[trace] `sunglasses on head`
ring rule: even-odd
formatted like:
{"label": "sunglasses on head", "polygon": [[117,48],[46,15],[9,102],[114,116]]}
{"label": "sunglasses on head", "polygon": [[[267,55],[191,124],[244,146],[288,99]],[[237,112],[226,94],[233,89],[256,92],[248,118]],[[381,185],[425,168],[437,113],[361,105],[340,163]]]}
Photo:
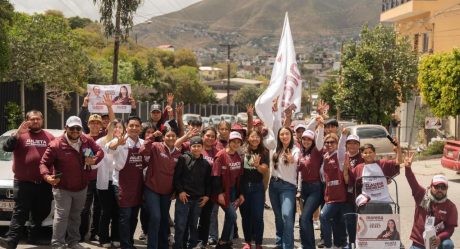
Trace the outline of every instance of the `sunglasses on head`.
{"label": "sunglasses on head", "polygon": [[328,141],[324,142],[324,144],[334,144],[337,142],[333,141]]}
{"label": "sunglasses on head", "polygon": [[447,186],[443,184],[437,184],[439,185],[434,185],[433,187],[438,190],[446,190],[447,188]]}
{"label": "sunglasses on head", "polygon": [[71,126],[73,127],[69,127],[67,128],[71,131],[81,131],[82,129],[82,127],[78,126]]}

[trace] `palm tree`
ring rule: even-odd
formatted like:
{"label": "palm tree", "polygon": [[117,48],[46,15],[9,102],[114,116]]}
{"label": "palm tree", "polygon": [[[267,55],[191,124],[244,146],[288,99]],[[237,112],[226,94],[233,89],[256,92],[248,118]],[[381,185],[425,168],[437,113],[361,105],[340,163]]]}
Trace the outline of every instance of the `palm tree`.
{"label": "palm tree", "polygon": [[[136,11],[140,4],[141,4],[142,0],[93,0],[94,3],[99,5],[99,11],[101,15],[100,21],[104,26],[106,36],[110,36],[114,35],[114,47],[113,70],[113,77],[112,84],[118,84],[118,77],[117,79],[118,72],[118,58],[120,42],[122,39],[126,40],[133,25],[133,15]],[[115,12],[115,19],[114,16],[114,10]]]}

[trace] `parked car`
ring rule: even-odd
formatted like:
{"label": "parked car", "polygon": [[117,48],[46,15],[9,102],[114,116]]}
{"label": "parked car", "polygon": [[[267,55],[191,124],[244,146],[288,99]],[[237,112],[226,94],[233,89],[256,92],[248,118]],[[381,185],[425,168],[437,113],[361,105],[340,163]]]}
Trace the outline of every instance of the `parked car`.
{"label": "parked car", "polygon": [[294,119],[297,120],[302,120],[304,117],[304,113],[302,112],[298,112],[294,114]]}
{"label": "parked car", "polygon": [[[3,150],[3,143],[17,130],[9,130],[0,136],[0,226],[9,226],[12,214],[15,204],[13,197],[13,189],[14,175],[12,169],[13,158],[12,152],[7,152]],[[51,211],[47,218],[42,222],[42,226],[52,226],[53,222],[54,206],[54,199],[51,207]],[[56,137],[60,136],[65,132],[62,130],[44,129],[49,132]]]}
{"label": "parked car", "polygon": [[345,128],[350,127],[348,126],[353,126],[357,125],[355,122],[351,121],[338,121],[339,125],[339,127],[342,126]]}
{"label": "parked car", "polygon": [[209,121],[210,121],[209,117],[201,117],[203,126],[203,128],[205,128],[209,126]]}
{"label": "parked car", "polygon": [[237,121],[239,123],[245,125],[247,125],[248,117],[247,113],[245,112],[241,112],[236,115]]}
{"label": "parked car", "polygon": [[221,116],[219,115],[210,115],[209,118],[209,124],[215,127],[218,125],[221,120]]}
{"label": "parked car", "polygon": [[192,120],[197,120],[202,121],[202,119],[200,115],[198,114],[193,114],[187,113],[189,114],[183,114],[182,120],[183,118],[184,125],[186,125]]}
{"label": "parked car", "polygon": [[230,123],[230,124],[234,124],[237,120],[235,116],[234,115],[226,114],[221,114],[220,117],[221,115],[221,119],[226,121]]}
{"label": "parked car", "polygon": [[445,168],[459,172],[460,172],[460,141],[456,140],[448,140],[444,146],[443,153],[443,155],[441,159],[441,165]]}
{"label": "parked car", "polygon": [[349,130],[350,134],[357,135],[360,137],[360,145],[368,144],[372,144],[376,150],[377,158],[395,158],[396,154],[393,150],[393,144],[388,140],[387,136],[389,134],[385,127],[379,125],[367,124],[362,125],[357,125],[346,127],[347,130]]}

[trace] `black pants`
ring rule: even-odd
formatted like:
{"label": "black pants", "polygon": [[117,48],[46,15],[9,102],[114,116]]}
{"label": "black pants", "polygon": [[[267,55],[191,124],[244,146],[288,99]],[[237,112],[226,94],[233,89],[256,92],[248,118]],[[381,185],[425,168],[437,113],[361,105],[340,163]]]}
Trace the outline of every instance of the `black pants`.
{"label": "black pants", "polygon": [[[101,209],[101,214],[99,222],[98,230],[99,240],[100,244],[104,244],[109,243],[113,241],[120,241],[119,236],[119,209],[112,181],[110,181],[109,185],[107,190],[97,190],[98,195]],[[109,233],[109,226],[110,228],[110,236]]]}
{"label": "black pants", "polygon": [[31,212],[31,226],[29,232],[29,236],[35,239],[43,221],[49,214],[51,209],[52,196],[51,185],[45,182],[36,183],[14,180],[14,196],[15,206],[11,220],[9,229],[7,236],[17,243],[19,242],[22,232],[23,232],[25,223],[29,220],[29,215]]}
{"label": "black pants", "polygon": [[208,242],[209,233],[210,227],[210,223],[211,215],[214,205],[218,205],[213,203],[213,201],[209,200],[204,206],[201,211],[198,228],[198,240],[205,246]]}
{"label": "black pants", "polygon": [[[99,199],[97,194],[96,183],[96,179],[89,182],[87,190],[87,196],[84,209],[83,210],[81,216],[80,232],[81,240],[83,240],[88,232],[90,223],[90,217],[92,217],[91,227],[90,232],[90,236],[94,236],[98,234],[98,229],[100,214],[100,208]],[[91,208],[92,210],[92,216],[91,213]]]}
{"label": "black pants", "polygon": [[140,211],[140,220],[142,231],[146,236],[148,233],[148,229],[149,213],[147,207],[145,203],[144,202],[141,206]]}

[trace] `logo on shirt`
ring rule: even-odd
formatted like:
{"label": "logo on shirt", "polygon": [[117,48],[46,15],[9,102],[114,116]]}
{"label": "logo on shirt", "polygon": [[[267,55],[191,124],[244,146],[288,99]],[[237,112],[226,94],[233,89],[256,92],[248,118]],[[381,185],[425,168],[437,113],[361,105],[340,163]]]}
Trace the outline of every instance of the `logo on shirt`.
{"label": "logo on shirt", "polygon": [[241,168],[241,163],[239,162],[233,162],[229,163],[229,166],[230,170],[236,170]]}
{"label": "logo on shirt", "polygon": [[44,140],[40,140],[30,139],[30,138],[26,140],[25,145],[27,147],[47,147],[47,142]]}

